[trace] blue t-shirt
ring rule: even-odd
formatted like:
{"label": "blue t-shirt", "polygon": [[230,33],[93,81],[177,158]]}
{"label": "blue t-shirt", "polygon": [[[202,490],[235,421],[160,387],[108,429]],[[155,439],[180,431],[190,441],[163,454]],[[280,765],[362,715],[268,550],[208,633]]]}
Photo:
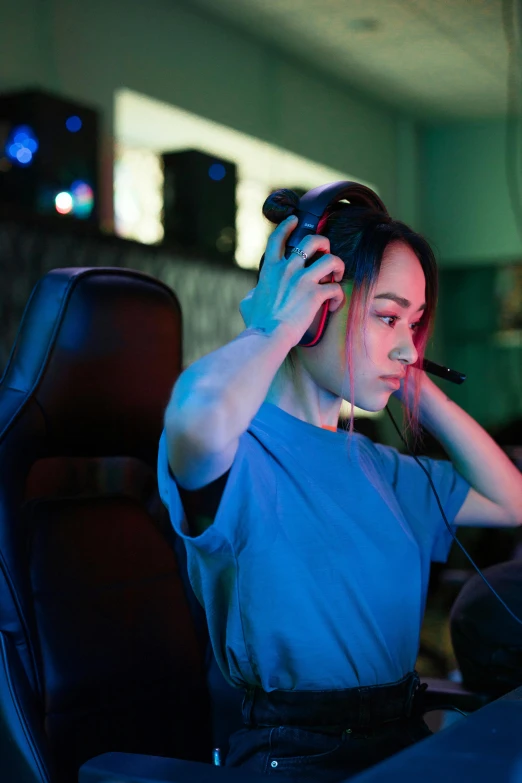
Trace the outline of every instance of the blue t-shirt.
{"label": "blue t-shirt", "polygon": [[[185,540],[190,583],[206,614],[212,646],[219,666],[227,681],[238,688],[256,684],[266,690],[328,690],[393,683],[415,668],[431,561],[446,561],[452,541],[426,476],[414,459],[358,434],[323,429],[298,419],[270,403],[263,403],[247,431],[243,433],[213,525],[196,538],[188,535],[177,485],[169,468],[164,430],[160,440],[158,460],[159,491],[176,532]],[[450,525],[464,501],[470,487],[450,461],[421,458],[432,479]]]}

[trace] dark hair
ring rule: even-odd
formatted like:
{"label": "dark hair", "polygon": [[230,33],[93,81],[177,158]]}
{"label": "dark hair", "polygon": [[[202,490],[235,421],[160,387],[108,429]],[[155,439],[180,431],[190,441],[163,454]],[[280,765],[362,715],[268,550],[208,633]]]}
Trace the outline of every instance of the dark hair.
{"label": "dark hair", "polygon": [[[438,275],[435,257],[427,241],[403,222],[392,219],[384,205],[372,191],[376,201],[382,204],[382,210],[373,206],[367,198],[361,197],[359,190],[354,190],[354,198],[348,203],[339,201],[330,207],[319,223],[317,233],[329,238],[332,254],[339,256],[345,264],[343,280],[353,282],[347,322],[347,365],[349,369],[351,399],[354,399],[354,379],[352,371],[353,339],[356,327],[364,327],[385,251],[391,242],[401,242],[408,245],[416,255],[424,272],[426,284],[426,307],[414,336],[414,342],[419,358],[418,362],[421,367],[426,345],[433,330],[438,293]],[[283,189],[270,194],[263,207],[263,214],[272,222],[278,224],[299,209],[299,197],[291,190]],[[419,437],[421,429],[418,420],[421,380],[420,373],[412,372],[408,365],[405,381],[406,399],[408,386],[414,385],[413,406],[405,405],[404,414],[404,428],[412,431],[415,441]],[[353,405],[349,432],[353,431]],[[293,362],[292,350],[288,356],[291,367]]]}

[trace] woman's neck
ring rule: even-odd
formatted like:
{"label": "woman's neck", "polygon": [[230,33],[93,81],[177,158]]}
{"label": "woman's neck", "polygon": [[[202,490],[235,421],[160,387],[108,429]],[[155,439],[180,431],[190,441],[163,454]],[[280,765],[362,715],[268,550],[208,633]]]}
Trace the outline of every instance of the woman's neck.
{"label": "woman's neck", "polygon": [[265,402],[273,404],[295,417],[310,424],[337,432],[337,426],[342,399],[321,388],[309,377],[297,372],[290,376],[289,372],[283,365],[276,374],[265,398]]}

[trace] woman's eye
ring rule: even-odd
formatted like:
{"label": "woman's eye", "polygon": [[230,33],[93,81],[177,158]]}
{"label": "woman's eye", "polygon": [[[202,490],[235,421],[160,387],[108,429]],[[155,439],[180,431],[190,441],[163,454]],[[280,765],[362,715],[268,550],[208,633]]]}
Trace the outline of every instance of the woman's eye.
{"label": "woman's eye", "polygon": [[387,325],[392,327],[397,319],[399,318],[396,316],[377,316],[385,322],[388,320],[394,321],[392,322],[394,323],[388,323]]}
{"label": "woman's eye", "polygon": [[[392,321],[392,323],[388,323],[387,325],[393,328],[393,327],[395,323],[400,318],[397,316],[377,316],[385,322],[388,320],[388,321]],[[412,330],[413,331],[414,331],[419,327],[421,322],[420,321],[415,323],[411,324]]]}

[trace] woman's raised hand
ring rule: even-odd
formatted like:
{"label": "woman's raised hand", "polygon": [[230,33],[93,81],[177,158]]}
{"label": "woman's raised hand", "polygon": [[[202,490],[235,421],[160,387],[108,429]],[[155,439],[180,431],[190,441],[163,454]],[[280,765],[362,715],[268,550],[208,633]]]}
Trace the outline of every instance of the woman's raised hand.
{"label": "woman's raised hand", "polygon": [[[240,303],[240,311],[247,328],[261,328],[269,333],[282,326],[288,333],[294,346],[298,343],[313,321],[322,304],[329,299],[329,311],[334,312],[343,304],[344,294],[340,284],[346,266],[340,258],[331,254],[329,238],[319,235],[309,235],[300,242],[298,248],[307,258],[293,251],[288,259],[284,256],[286,243],[297,223],[297,216],[290,216],[279,225],[270,236],[267,244],[264,262],[257,285]],[[324,255],[305,268],[305,261],[317,253]]]}

